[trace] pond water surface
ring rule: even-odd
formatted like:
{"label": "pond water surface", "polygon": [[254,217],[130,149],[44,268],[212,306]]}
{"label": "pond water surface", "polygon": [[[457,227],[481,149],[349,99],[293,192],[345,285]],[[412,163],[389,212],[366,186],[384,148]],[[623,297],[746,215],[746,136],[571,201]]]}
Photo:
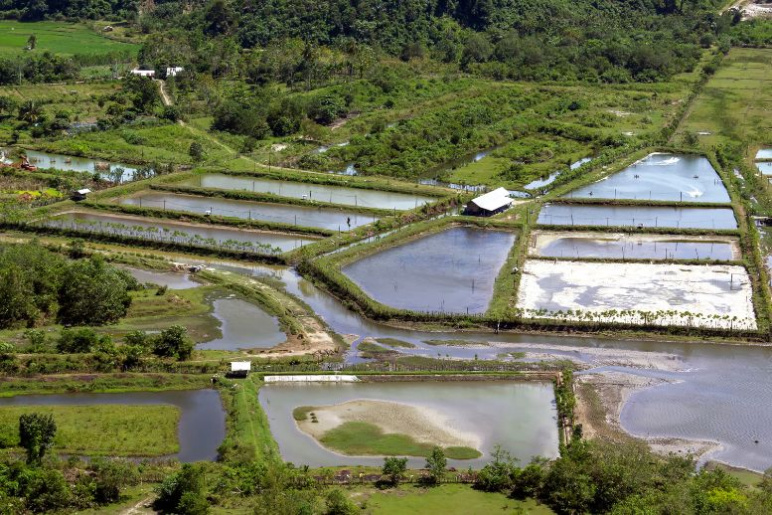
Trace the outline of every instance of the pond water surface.
{"label": "pond water surface", "polygon": [[[760,471],[772,466],[772,411],[768,406],[772,391],[772,347],[725,345],[702,342],[646,341],[512,333],[426,332],[396,328],[365,319],[353,312],[290,269],[279,270],[267,267],[230,263],[212,265],[247,275],[281,278],[289,292],[301,298],[338,333],[359,335],[345,358],[348,363],[359,362],[357,346],[363,337],[399,339],[414,344],[415,348],[399,348],[402,353],[430,357],[450,357],[468,359],[499,359],[504,352],[538,352],[581,361],[588,369],[587,373],[619,373],[666,381],[659,385],[634,392],[622,411],[622,424],[624,429],[642,437],[663,437],[700,438],[718,442],[723,447],[706,458]],[[664,369],[655,365],[640,367],[628,362],[631,355],[638,353],[655,361],[659,356],[670,365]],[[428,345],[425,340],[433,340],[441,344]],[[463,340],[469,345],[457,345]],[[482,346],[477,342],[490,342]]]}
{"label": "pond water surface", "polygon": [[127,271],[138,281],[142,284],[153,284],[175,290],[192,288],[200,286],[200,283],[192,279],[191,274],[184,272],[160,271],[143,269],[122,265],[117,265],[121,268]]}
{"label": "pond water surface", "polygon": [[223,216],[266,221],[306,227],[316,227],[331,230],[346,230],[377,221],[376,217],[339,209],[306,207],[284,204],[276,204],[177,194],[149,192],[144,192],[137,195],[120,199],[120,204],[201,214],[209,213],[214,216]]}
{"label": "pond water surface", "polygon": [[273,194],[287,197],[300,198],[306,197],[310,200],[346,205],[386,209],[407,210],[413,209],[436,200],[430,197],[383,191],[295,182],[264,179],[213,173],[200,175],[175,184],[190,186],[231,190],[241,190]]}
{"label": "pond water surface", "polygon": [[[384,458],[371,456],[345,456],[327,450],[297,427],[292,414],[294,408],[301,406],[324,406],[362,399],[397,402],[436,410],[447,416],[450,428],[478,435],[480,442],[481,458],[469,460],[448,460],[448,465],[460,468],[479,467],[488,462],[495,445],[499,445],[526,464],[532,456],[558,457],[558,437],[553,387],[550,383],[470,382],[363,383],[345,384],[282,384],[262,386],[259,395],[260,402],[267,415],[273,435],[277,441],[283,458],[296,464],[307,464],[313,467],[344,465],[362,465],[381,466]],[[410,466],[420,468],[425,464],[425,458],[410,458]]]}
{"label": "pond water surface", "polygon": [[345,266],[342,271],[374,299],[389,306],[417,311],[484,313],[492,296],[494,282],[515,240],[515,234],[498,231],[490,231],[467,227],[456,227],[395,247],[387,249]]}
{"label": "pond water surface", "polygon": [[213,315],[219,322],[222,336],[213,340],[199,344],[195,347],[204,350],[232,350],[257,348],[261,349],[270,348],[286,341],[286,336],[280,329],[278,320],[266,313],[256,305],[243,299],[232,296],[213,300]]}
{"label": "pond water surface", "polygon": [[0,407],[9,406],[24,406],[37,405],[56,406],[75,405],[79,406],[98,405],[155,405],[162,404],[175,406],[180,409],[180,416],[178,434],[180,452],[175,455],[180,461],[187,462],[216,459],[218,448],[225,436],[225,414],[218,391],[208,390],[120,393],[78,393],[43,395],[22,395],[6,398],[0,398]]}
{"label": "pond water surface", "polygon": [[[102,178],[112,179],[112,173],[118,168],[124,169],[121,178],[121,182],[132,180],[136,169],[136,165],[128,165],[87,158],[65,155],[42,152],[34,150],[24,150],[32,164],[42,169],[50,169],[64,171],[71,171],[85,173],[93,173],[98,172]],[[109,167],[109,172],[106,170],[97,170],[96,163],[107,163]]]}
{"label": "pond water surface", "polygon": [[49,226],[97,233],[126,235],[155,241],[187,243],[210,247],[219,246],[241,249],[238,244],[269,245],[272,250],[259,247],[253,249],[260,252],[288,251],[319,240],[286,234],[246,230],[198,224],[188,224],[128,216],[118,216],[103,214],[80,212],[71,212],[54,217],[42,223]]}
{"label": "pond water surface", "polygon": [[616,237],[568,236],[557,238],[539,247],[535,255],[547,257],[558,257],[632,259],[680,259],[691,260],[695,259],[730,260],[734,259],[733,245],[727,242],[717,241],[694,241],[674,239],[648,239],[642,236],[626,236],[620,235]]}
{"label": "pond water surface", "polygon": [[662,154],[651,154],[644,159],[621,171],[599,181],[569,193],[565,197],[582,198],[634,199],[679,201],[688,202],[730,202],[730,198],[720,178],[707,158],[701,156]]}
{"label": "pond water surface", "polygon": [[539,215],[538,223],[545,225],[560,225],[626,227],[661,227],[684,228],[717,229],[737,229],[737,224],[732,209],[726,208],[691,208],[648,206],[614,206],[563,204],[545,204]]}
{"label": "pond water surface", "polygon": [[769,162],[759,162],[755,163],[756,166],[759,171],[764,175],[772,175],[772,161],[767,161]]}

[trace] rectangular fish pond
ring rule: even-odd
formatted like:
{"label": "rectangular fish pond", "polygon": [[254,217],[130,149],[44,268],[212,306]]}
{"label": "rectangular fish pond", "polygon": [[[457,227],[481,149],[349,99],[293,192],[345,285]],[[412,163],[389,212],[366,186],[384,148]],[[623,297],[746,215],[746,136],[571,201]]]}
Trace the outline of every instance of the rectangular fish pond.
{"label": "rectangular fish pond", "polygon": [[450,458],[447,463],[458,468],[479,467],[488,462],[495,446],[499,445],[524,463],[534,456],[553,458],[558,455],[557,415],[552,384],[544,382],[471,382],[363,383],[315,384],[291,383],[265,385],[260,389],[259,398],[284,460],[313,467],[348,465],[382,466],[384,454],[410,456],[410,467],[424,467],[426,453],[435,445],[443,447]]}
{"label": "rectangular fish pond", "polygon": [[178,433],[179,453],[173,456],[184,462],[188,462],[217,459],[217,450],[225,436],[225,411],[222,406],[218,392],[214,390],[193,390],[188,391],[137,392],[127,393],[77,393],[38,395],[20,395],[12,397],[0,398],[0,411],[5,407],[34,406],[75,406],[120,405],[134,406],[151,405],[172,405],[180,410]]}
{"label": "rectangular fish pond", "polygon": [[368,256],[343,267],[342,272],[361,287],[363,291],[377,301],[395,308],[426,312],[481,313],[485,312],[493,294],[494,283],[517,236],[508,232],[481,229],[472,227],[454,227]]}
{"label": "rectangular fish pond", "polygon": [[730,329],[757,329],[752,299],[752,289],[750,279],[745,267],[733,265],[690,265],[680,264],[610,263],[540,260],[526,260],[518,294],[518,307],[525,310],[524,316],[529,317],[579,321],[587,320],[639,325],[643,324],[685,326]]}
{"label": "rectangular fish pond", "polygon": [[317,241],[311,238],[288,234],[238,229],[220,226],[177,222],[139,217],[86,212],[68,212],[39,223],[47,226],[93,233],[128,236],[153,241],[184,244],[249,252],[273,254],[289,251]]}
{"label": "rectangular fish pond", "polygon": [[661,260],[674,259],[693,260],[697,259],[730,261],[741,258],[738,239],[729,237],[690,237],[666,235],[580,232],[560,232],[538,231],[533,234],[528,254],[543,257],[579,258],[648,259]]}
{"label": "rectangular fish pond", "polygon": [[691,208],[652,206],[616,206],[565,204],[545,204],[538,217],[538,224],[549,225],[596,226],[619,227],[653,227],[730,230],[738,228],[732,208]]}
{"label": "rectangular fish pond", "polygon": [[133,196],[120,199],[119,204],[200,214],[258,220],[307,227],[316,227],[329,230],[344,231],[375,222],[377,218],[369,215],[337,209],[308,207],[286,204],[266,203],[218,198],[145,191]]}
{"label": "rectangular fish pond", "polygon": [[730,197],[721,179],[707,158],[701,156],[664,154],[654,153],[621,171],[594,183],[580,188],[564,196],[574,198],[629,199],[692,202],[708,202],[725,203],[730,202]]}
{"label": "rectangular fish pond", "polygon": [[207,173],[190,178],[174,184],[176,185],[231,190],[239,190],[273,194],[281,196],[297,198],[306,198],[310,200],[346,205],[394,210],[410,210],[435,201],[432,197],[393,192],[338,186],[275,180],[215,173]]}

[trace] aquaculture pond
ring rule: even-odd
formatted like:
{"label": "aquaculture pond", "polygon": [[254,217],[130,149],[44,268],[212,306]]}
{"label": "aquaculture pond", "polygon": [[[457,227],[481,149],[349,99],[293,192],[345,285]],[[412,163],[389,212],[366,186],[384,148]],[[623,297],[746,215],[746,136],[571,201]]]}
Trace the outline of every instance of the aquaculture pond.
{"label": "aquaculture pond", "polygon": [[755,163],[756,166],[759,171],[764,175],[772,175],[772,161],[769,161],[765,162],[759,162]]}
{"label": "aquaculture pond", "polygon": [[221,337],[197,345],[197,349],[208,350],[231,350],[261,348],[259,349],[270,348],[286,341],[286,336],[280,329],[278,320],[266,313],[256,305],[245,300],[234,296],[213,299],[213,316],[219,321]]}
{"label": "aquaculture pond", "polygon": [[196,176],[178,183],[178,185],[231,190],[240,190],[273,194],[283,196],[345,205],[400,210],[409,210],[437,200],[430,197],[410,194],[364,189],[275,180],[211,173]]}
{"label": "aquaculture pond", "polygon": [[755,156],[755,159],[759,160],[760,159],[772,159],[772,148],[763,148],[759,150],[758,150]]}
{"label": "aquaculture pond", "polygon": [[214,390],[195,390],[189,391],[144,392],[124,393],[77,393],[42,395],[21,395],[0,399],[0,407],[40,405],[53,406],[126,405],[171,405],[180,409],[180,415],[178,431],[179,453],[175,455],[180,461],[187,462],[217,459],[217,449],[225,437],[225,412],[222,406],[218,392]]}
{"label": "aquaculture pond", "polygon": [[[87,158],[42,152],[34,150],[24,150],[33,165],[41,169],[50,169],[64,171],[71,171],[85,173],[93,173],[97,172],[104,178],[112,180],[118,168],[122,169],[121,182],[124,182],[132,180],[137,169],[136,165],[128,165]],[[103,163],[108,166],[104,169],[97,169],[97,163]]]}
{"label": "aquaculture pond", "polygon": [[654,259],[658,260],[673,259],[692,260],[696,259],[715,260],[726,260],[739,259],[740,255],[738,241],[701,239],[687,239],[670,236],[582,233],[542,233],[536,235],[534,243],[530,248],[530,254],[545,257],[633,259]]}
{"label": "aquaculture pond", "polygon": [[331,230],[344,231],[374,222],[376,217],[339,209],[307,207],[285,204],[264,203],[187,195],[151,192],[143,192],[137,195],[120,199],[121,204],[201,214],[267,221],[305,227],[316,227]]}
{"label": "aquaculture pond", "polygon": [[[715,450],[700,460],[715,459],[736,466],[762,471],[772,466],[772,411],[768,408],[772,385],[769,379],[772,347],[726,345],[702,342],[644,341],[501,332],[497,334],[465,332],[424,332],[387,326],[361,317],[289,269],[279,272],[266,266],[216,265],[247,275],[280,277],[290,292],[303,300],[339,334],[354,334],[365,337],[398,339],[413,344],[414,348],[400,348],[399,352],[429,357],[443,356],[467,359],[500,359],[505,353],[524,352],[524,360],[565,359],[579,361],[589,368],[580,374],[607,377],[616,384],[641,381],[653,387],[636,390],[623,405],[622,428],[643,438],[672,437],[706,440],[716,444]],[[356,341],[345,358],[347,362],[359,362]]]}
{"label": "aquaculture pond", "polygon": [[[495,446],[499,445],[523,462],[528,462],[533,456],[558,457],[558,437],[553,387],[550,383],[532,382],[476,382],[461,382],[372,383],[326,384],[278,384],[262,386],[259,393],[259,400],[267,415],[272,433],[278,444],[283,459],[297,464],[306,464],[312,467],[344,465],[360,465],[381,466],[384,458],[375,456],[347,456],[330,451],[320,445],[316,440],[299,429],[293,417],[293,409],[302,406],[328,406],[356,400],[371,400],[405,404],[426,410],[431,422],[440,424],[449,430],[471,435],[476,442],[476,447],[482,454],[481,458],[466,460],[449,460],[449,466],[460,468],[479,467],[488,462]],[[425,458],[411,458],[409,466],[419,468],[424,466]]]}
{"label": "aquaculture pond", "polygon": [[486,230],[469,227],[454,227],[366,257],[344,267],[342,271],[363,289],[366,293],[377,301],[392,307],[427,312],[458,312],[481,313],[485,312],[492,296],[495,280],[515,240],[515,235],[509,232]]}
{"label": "aquaculture pond", "polygon": [[546,204],[539,214],[538,223],[545,225],[604,226],[613,227],[655,227],[711,229],[736,229],[737,225],[732,208],[692,208],[649,206],[613,206],[566,204]]}
{"label": "aquaculture pond", "polygon": [[661,200],[691,202],[704,202],[729,203],[730,199],[725,186],[707,158],[701,156],[662,154],[652,154],[623,170],[601,180],[567,194],[567,197],[584,198]]}
{"label": "aquaculture pond", "polygon": [[127,271],[142,284],[153,284],[175,290],[193,288],[201,285],[197,281],[193,280],[191,274],[186,272],[178,272],[149,270],[121,265],[118,266]]}
{"label": "aquaculture pond", "polygon": [[289,251],[318,240],[287,234],[237,229],[211,225],[182,223],[138,217],[81,212],[69,212],[51,218],[41,223],[48,226],[102,234],[129,236],[153,241],[190,244],[208,247],[219,247],[235,250],[259,253],[273,253]]}

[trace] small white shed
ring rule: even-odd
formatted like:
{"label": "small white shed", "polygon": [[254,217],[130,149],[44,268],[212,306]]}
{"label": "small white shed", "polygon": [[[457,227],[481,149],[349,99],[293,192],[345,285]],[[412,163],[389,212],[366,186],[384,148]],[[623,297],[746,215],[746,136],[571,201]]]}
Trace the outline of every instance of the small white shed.
{"label": "small white shed", "polygon": [[228,374],[232,377],[246,377],[251,370],[251,361],[235,361],[230,363],[231,367],[230,374]]}

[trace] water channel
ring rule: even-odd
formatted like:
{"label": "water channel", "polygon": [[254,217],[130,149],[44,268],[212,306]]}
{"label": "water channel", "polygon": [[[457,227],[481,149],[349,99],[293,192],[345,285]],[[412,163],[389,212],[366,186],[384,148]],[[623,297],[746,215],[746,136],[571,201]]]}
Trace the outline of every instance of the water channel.
{"label": "water channel", "polygon": [[105,405],[155,405],[162,404],[176,406],[180,411],[178,434],[180,452],[174,456],[183,462],[188,462],[217,459],[217,449],[225,437],[225,412],[222,406],[218,392],[214,390],[195,390],[189,391],[138,392],[130,393],[77,393],[42,395],[21,395],[0,399],[0,407],[8,406],[51,405],[61,406],[66,405],[74,406]]}
{"label": "water channel", "polygon": [[331,230],[344,231],[374,222],[377,218],[369,215],[332,208],[319,208],[282,204],[264,203],[187,195],[151,192],[146,191],[133,196],[120,199],[120,204],[201,214],[267,221],[305,227],[316,227]]}
{"label": "water channel", "polygon": [[196,176],[175,184],[183,186],[190,186],[231,190],[240,190],[273,194],[288,197],[301,198],[344,205],[368,207],[395,210],[409,210],[437,200],[430,197],[401,193],[328,185],[273,180],[223,174],[208,173]]}

